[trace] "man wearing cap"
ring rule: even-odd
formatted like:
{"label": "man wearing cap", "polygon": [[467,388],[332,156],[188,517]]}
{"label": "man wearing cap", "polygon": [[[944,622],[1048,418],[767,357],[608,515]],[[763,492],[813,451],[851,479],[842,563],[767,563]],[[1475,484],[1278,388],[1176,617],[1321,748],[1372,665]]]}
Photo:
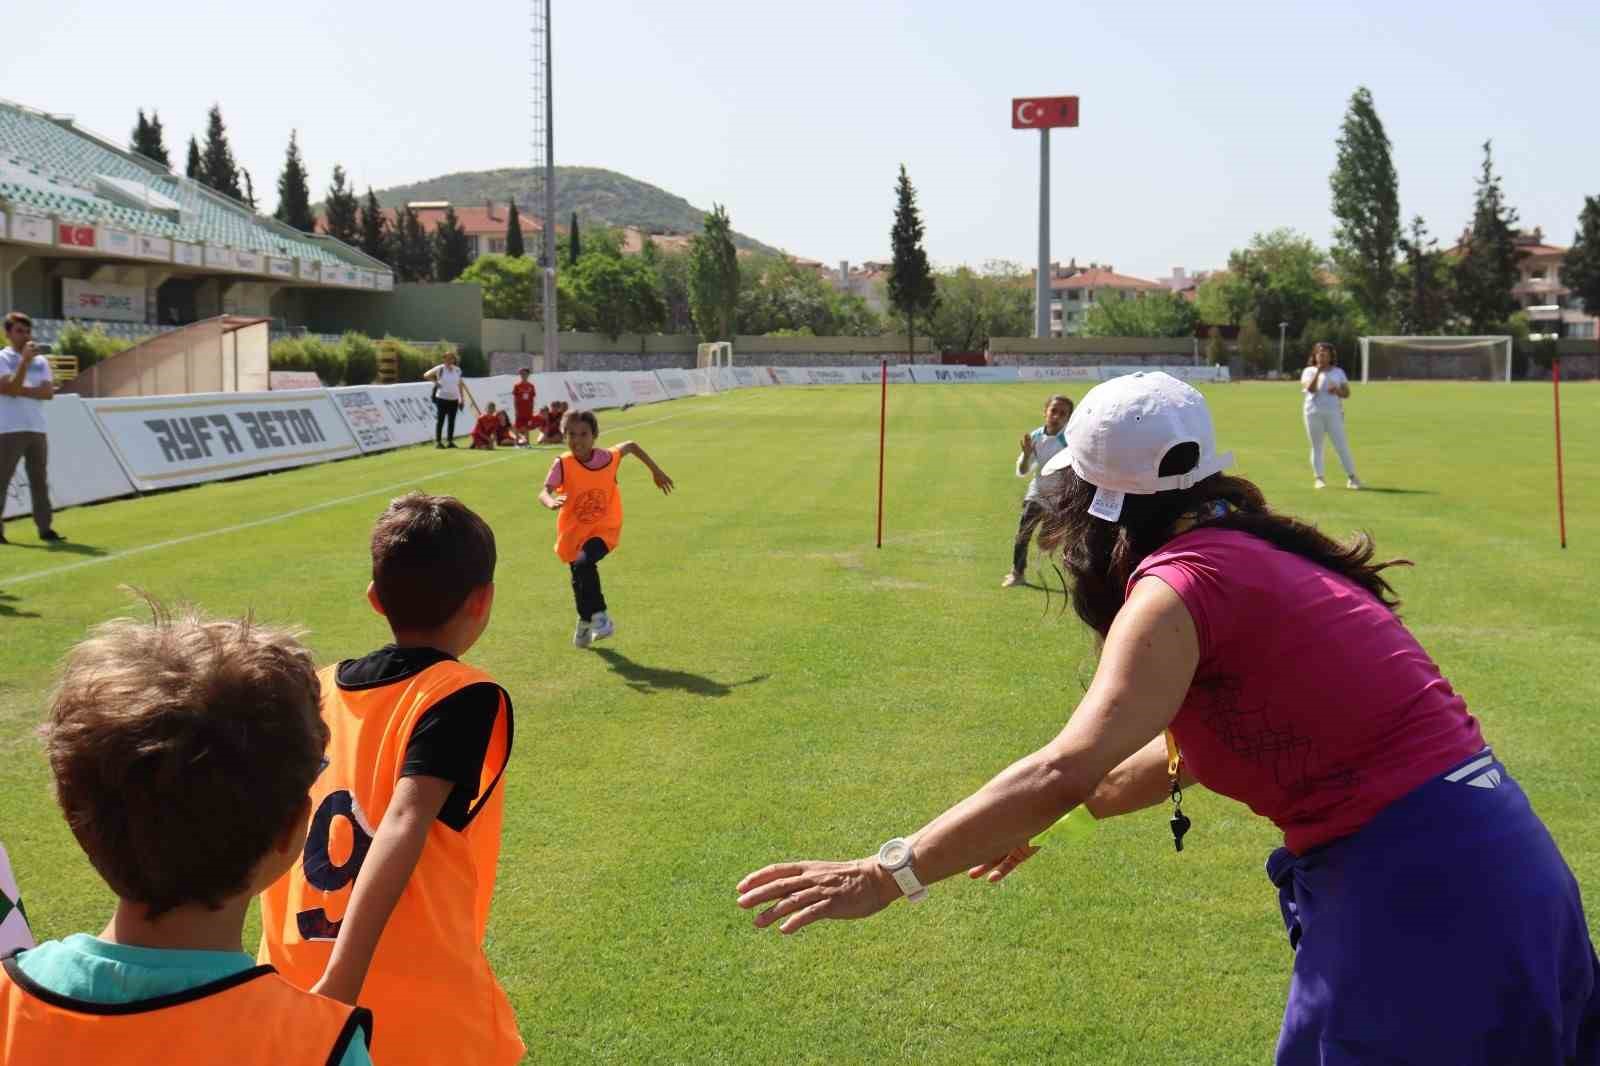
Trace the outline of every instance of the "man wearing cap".
{"label": "man wearing cap", "polygon": [[[1457,694],[1395,613],[1396,600],[1369,538],[1343,545],[1302,522],[1273,512],[1252,482],[1222,474],[1233,458],[1217,451],[1209,412],[1199,391],[1163,373],[1140,373],[1103,382],[1084,397],[1067,426],[1067,446],[1043,471],[1059,474],[1048,489],[1042,547],[1059,552],[1075,612],[1103,641],[1095,677],[1059,735],[913,834],[892,837],[876,855],[847,862],[786,862],[755,870],[737,885],[740,907],[762,908],[754,923],[791,933],[821,918],[866,918],[900,897],[922,901],[933,883],[960,872],[998,882],[1038,850],[1038,839],[1070,811],[1081,832],[1096,820],[1170,803],[1169,833],[1152,827],[1151,846],[1205,846],[1202,817],[1185,811],[1184,790],[1196,782],[1244,803],[1279,826],[1284,842],[1267,860],[1293,953],[1292,976],[1275,1058],[1279,1066],[1369,1063],[1559,1064],[1600,1062],[1600,971],[1576,883],[1549,833]],[[1319,671],[1302,670],[1306,633],[1319,637]]]}
{"label": "man wearing cap", "polygon": [[[17,465],[22,461],[29,481],[32,516],[41,540],[52,542],[66,539],[53,529],[47,477],[48,453],[44,403],[54,396],[49,360],[36,352],[32,339],[32,320],[25,314],[14,310],[3,319],[7,346],[0,350],[0,505],[4,501]],[[0,525],[0,543],[7,542]]]}

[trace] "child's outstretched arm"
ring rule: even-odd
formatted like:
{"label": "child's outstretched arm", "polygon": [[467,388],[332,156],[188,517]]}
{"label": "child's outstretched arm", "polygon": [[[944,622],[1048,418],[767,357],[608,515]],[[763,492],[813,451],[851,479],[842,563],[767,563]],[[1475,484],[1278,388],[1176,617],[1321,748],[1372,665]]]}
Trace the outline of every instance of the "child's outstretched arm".
{"label": "child's outstretched arm", "polygon": [[553,494],[547,487],[541,490],[538,498],[540,503],[547,508],[553,510],[558,510],[564,503],[566,498],[564,494],[557,493]]}
{"label": "child's outstretched arm", "polygon": [[390,917],[419,860],[430,829],[455,786],[447,779],[429,776],[408,776],[400,779],[361,868],[326,969],[312,991],[349,1004],[356,1003],[376,949]]}
{"label": "child's outstretched arm", "polygon": [[630,440],[619,444],[616,450],[620,456],[635,455],[650,469],[655,485],[665,494],[670,494],[674,487],[674,482],[654,461],[637,442]]}

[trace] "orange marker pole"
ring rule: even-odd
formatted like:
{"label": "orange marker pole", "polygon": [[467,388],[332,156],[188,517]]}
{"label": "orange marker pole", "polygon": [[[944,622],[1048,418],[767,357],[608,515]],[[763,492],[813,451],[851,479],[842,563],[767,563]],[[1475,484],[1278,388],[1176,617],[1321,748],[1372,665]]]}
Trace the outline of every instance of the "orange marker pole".
{"label": "orange marker pole", "polygon": [[1559,354],[1552,359],[1554,402],[1554,415],[1559,525],[1561,549],[1565,549],[1567,545],[1564,512],[1564,484],[1559,395],[1560,365]]}
{"label": "orange marker pole", "polygon": [[887,368],[887,360],[882,358],[881,363],[880,435],[876,547],[882,549],[884,464],[886,426]]}

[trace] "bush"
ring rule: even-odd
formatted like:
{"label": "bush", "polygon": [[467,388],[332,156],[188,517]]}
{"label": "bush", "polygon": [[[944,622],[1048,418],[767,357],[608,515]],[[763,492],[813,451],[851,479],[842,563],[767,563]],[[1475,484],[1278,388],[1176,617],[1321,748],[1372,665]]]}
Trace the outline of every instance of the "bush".
{"label": "bush", "polygon": [[1268,370],[1277,369],[1277,353],[1268,344],[1262,334],[1253,321],[1247,320],[1240,330],[1238,337],[1238,350],[1244,361],[1246,372],[1251,376],[1265,376]]}
{"label": "bush", "polygon": [[98,324],[91,329],[86,329],[78,322],[69,322],[51,347],[51,353],[78,357],[80,372],[111,356],[131,348],[134,342],[108,336]]}
{"label": "bush", "polygon": [[489,366],[487,358],[480,347],[473,345],[468,345],[459,349],[459,362],[463,375],[467,377],[486,377],[489,373]]}
{"label": "bush", "polygon": [[398,363],[398,382],[411,382],[423,380],[422,375],[436,363],[431,353],[397,338],[391,336],[387,336],[377,343],[377,350],[384,355],[394,355]]}
{"label": "bush", "polygon": [[344,363],[345,385],[364,385],[373,382],[377,375],[378,346],[372,339],[358,332],[351,331],[345,333],[341,339],[340,348]]}

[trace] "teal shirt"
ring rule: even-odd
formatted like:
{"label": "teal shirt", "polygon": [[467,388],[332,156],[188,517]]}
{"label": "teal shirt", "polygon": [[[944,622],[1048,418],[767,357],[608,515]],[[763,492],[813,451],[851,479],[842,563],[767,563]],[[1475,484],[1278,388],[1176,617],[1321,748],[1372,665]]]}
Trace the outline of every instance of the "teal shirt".
{"label": "teal shirt", "polygon": [[[153,949],[105,942],[87,934],[76,934],[59,941],[48,941],[17,956],[17,964],[24,975],[50,992],[78,1000],[106,1004],[122,1004],[177,993],[251,969],[257,961],[242,952]],[[339,1066],[373,1066],[364,1038],[358,1031],[348,1046]]]}

